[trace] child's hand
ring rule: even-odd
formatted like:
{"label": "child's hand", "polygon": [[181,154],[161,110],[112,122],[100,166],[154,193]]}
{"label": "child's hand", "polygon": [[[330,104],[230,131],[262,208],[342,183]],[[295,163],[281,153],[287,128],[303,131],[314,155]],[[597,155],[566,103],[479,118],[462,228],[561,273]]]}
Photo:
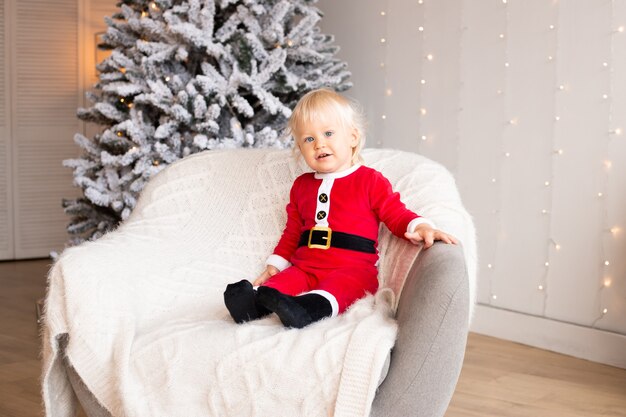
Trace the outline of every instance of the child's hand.
{"label": "child's hand", "polygon": [[451,244],[457,244],[458,242],[456,238],[439,230],[433,228],[429,225],[425,223],[420,223],[415,229],[413,233],[405,232],[405,237],[414,244],[424,243],[424,249],[431,247],[435,241],[439,240]]}
{"label": "child's hand", "polygon": [[253,283],[254,286],[258,286],[263,284],[265,282],[272,276],[278,273],[279,271],[277,268],[271,265],[267,265],[265,270],[263,272]]}

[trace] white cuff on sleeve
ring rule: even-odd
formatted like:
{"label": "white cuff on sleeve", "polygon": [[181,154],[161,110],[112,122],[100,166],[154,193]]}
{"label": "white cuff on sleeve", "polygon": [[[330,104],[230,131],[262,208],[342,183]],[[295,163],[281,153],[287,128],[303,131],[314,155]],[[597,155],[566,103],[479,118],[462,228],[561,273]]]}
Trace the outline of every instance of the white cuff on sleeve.
{"label": "white cuff on sleeve", "polygon": [[419,217],[414,219],[408,224],[407,228],[407,232],[411,233],[415,231],[415,228],[420,224],[425,223],[429,225],[434,229],[436,229],[436,227],[434,223],[430,220],[426,218],[422,217]]}
{"label": "white cuff on sleeve", "polygon": [[266,261],[266,265],[271,265],[275,267],[280,271],[282,271],[287,268],[291,266],[292,264],[284,258],[278,255],[274,254],[273,254],[268,257]]}

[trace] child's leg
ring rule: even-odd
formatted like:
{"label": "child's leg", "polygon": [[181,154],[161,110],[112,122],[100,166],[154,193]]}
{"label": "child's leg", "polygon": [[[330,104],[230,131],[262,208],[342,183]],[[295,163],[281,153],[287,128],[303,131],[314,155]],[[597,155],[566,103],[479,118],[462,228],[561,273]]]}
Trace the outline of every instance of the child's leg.
{"label": "child's leg", "polygon": [[343,268],[345,269],[335,270],[322,277],[319,282],[313,293],[321,294],[327,298],[333,307],[333,316],[343,313],[350,305],[359,299],[364,297],[368,293],[374,294],[378,288],[377,268],[361,268],[357,269],[349,268]]}
{"label": "child's leg", "polygon": [[317,284],[314,278],[305,272],[294,266],[292,266],[284,270],[269,278],[262,286],[273,288],[284,294],[293,295],[298,295],[309,290]]}

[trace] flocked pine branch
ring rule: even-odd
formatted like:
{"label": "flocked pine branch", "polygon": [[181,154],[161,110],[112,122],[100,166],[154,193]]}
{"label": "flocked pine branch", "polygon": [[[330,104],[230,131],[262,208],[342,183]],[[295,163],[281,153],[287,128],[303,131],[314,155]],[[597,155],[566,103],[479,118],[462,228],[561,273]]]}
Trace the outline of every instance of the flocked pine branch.
{"label": "flocked pine branch", "polygon": [[99,81],[88,97],[94,105],[78,110],[79,119],[101,125],[101,131],[91,139],[77,133],[75,142],[83,151],[81,157],[63,162],[74,171],[74,184],[83,190],[83,198],[63,201],[66,213],[73,217],[67,231],[72,235],[71,244],[100,237],[128,216],[134,207],[139,193],[150,178],[169,164],[192,153],[219,148],[254,147],[283,147],[287,145],[280,134],[298,97],[311,90],[325,86],[341,91],[350,88],[348,66],[334,56],[338,50],[332,36],[322,34],[317,25],[323,14],[314,5],[318,0],[124,0],[118,4],[119,10],[114,16],[105,19],[108,27],[100,47],[111,51],[111,55],[98,65]]}

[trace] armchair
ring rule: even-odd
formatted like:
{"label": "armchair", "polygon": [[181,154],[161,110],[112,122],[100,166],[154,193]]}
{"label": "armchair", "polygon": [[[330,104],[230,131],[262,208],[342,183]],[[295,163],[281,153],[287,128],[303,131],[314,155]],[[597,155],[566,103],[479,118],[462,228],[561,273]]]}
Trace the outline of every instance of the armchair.
{"label": "armchair", "polygon": [[[201,402],[207,416],[221,403],[243,410],[240,415],[258,415],[252,399],[240,404],[229,398],[230,392],[208,393],[204,387],[188,386],[189,397],[170,410],[149,407],[161,394],[155,387],[167,392],[178,374],[194,375],[193,358],[185,356],[198,350],[189,348],[203,331],[240,338],[249,337],[230,322],[221,302],[205,295],[222,291],[225,284],[258,271],[281,231],[284,220],[284,206],[292,180],[302,172],[303,166],[293,161],[289,151],[261,150],[224,150],[193,155],[168,167],[148,184],[130,218],[120,228],[98,240],[65,251],[50,273],[44,325],[43,395],[47,416],[73,416],[78,400],[89,417],[133,415],[200,415],[190,402]],[[365,385],[372,393],[378,387],[372,403],[361,408],[336,406],[334,415],[403,416],[443,416],[451,398],[462,364],[473,299],[476,263],[475,230],[471,219],[463,207],[451,175],[440,165],[414,154],[387,150],[365,150],[366,164],[383,172],[402,195],[407,206],[434,221],[438,227],[458,237],[463,244],[456,246],[439,243],[424,251],[394,237],[383,226],[379,235],[381,287],[394,296],[372,298],[333,323],[319,323],[328,330],[319,349],[342,337],[341,329],[349,327],[350,317],[378,311],[376,306],[387,300],[391,311],[396,310],[397,337],[389,360],[372,359],[373,382]],[[283,330],[275,320],[263,319],[255,330],[264,334],[255,343],[284,338],[300,330]],[[233,370],[220,362],[216,375],[228,386]],[[112,368],[115,381],[99,378],[98,370]],[[322,391],[322,397],[345,402],[345,395]],[[351,391],[343,374],[337,371],[340,390]],[[247,377],[243,384],[264,384],[267,377],[259,374],[258,380]],[[148,377],[152,384],[139,390],[134,384]],[[147,319],[137,313],[137,304],[148,310]],[[306,415],[327,415],[313,406]],[[183,346],[170,341],[179,336],[185,339]],[[382,337],[379,345],[384,352],[388,337]],[[162,357],[154,358],[154,345]],[[167,281],[184,275],[184,281]],[[151,361],[136,360],[143,355]]]}

